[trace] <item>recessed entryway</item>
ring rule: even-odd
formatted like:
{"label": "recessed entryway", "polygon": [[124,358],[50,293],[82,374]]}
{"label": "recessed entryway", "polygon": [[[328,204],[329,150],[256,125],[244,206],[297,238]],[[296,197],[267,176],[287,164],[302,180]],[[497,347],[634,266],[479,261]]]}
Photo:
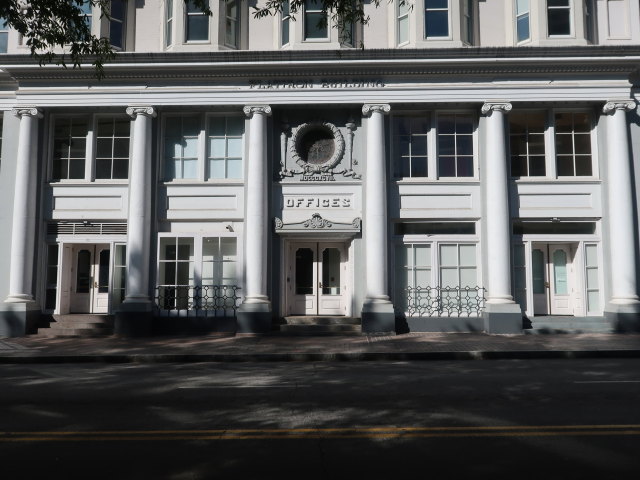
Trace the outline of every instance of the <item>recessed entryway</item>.
{"label": "recessed entryway", "polygon": [[288,315],[347,315],[347,303],[350,298],[348,276],[348,250],[345,242],[290,242],[286,249],[286,310]]}
{"label": "recessed entryway", "polygon": [[560,244],[548,243],[533,243],[532,248],[532,284],[534,307],[534,315],[575,315],[575,295],[577,290],[574,263],[577,247],[576,243],[564,243]]}
{"label": "recessed entryway", "polygon": [[71,253],[72,263],[70,279],[70,297],[69,312],[74,313],[108,313],[109,305],[110,246],[105,244],[72,245]]}

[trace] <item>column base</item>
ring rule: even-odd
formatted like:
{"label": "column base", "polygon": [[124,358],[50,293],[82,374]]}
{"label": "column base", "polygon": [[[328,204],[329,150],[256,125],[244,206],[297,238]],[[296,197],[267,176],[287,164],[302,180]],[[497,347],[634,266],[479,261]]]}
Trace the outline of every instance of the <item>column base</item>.
{"label": "column base", "polygon": [[149,301],[133,302],[129,301],[121,304],[115,315],[115,319],[114,334],[126,337],[141,337],[151,335],[154,315],[154,309],[155,305]]}
{"label": "column base", "polygon": [[392,302],[387,301],[385,302],[368,302],[363,305],[361,316],[363,333],[395,333],[395,314]]}
{"label": "column base", "polygon": [[502,303],[500,304],[486,304],[485,309],[482,316],[484,321],[484,329],[486,333],[493,334],[523,334],[523,317],[521,309],[519,305],[515,303]]}
{"label": "column base", "polygon": [[624,304],[616,304],[610,303],[605,310],[604,314],[606,319],[609,321],[613,331],[621,333],[628,333],[632,332],[636,333],[640,332],[640,303]]}
{"label": "column base", "polygon": [[241,304],[237,311],[237,333],[256,333],[261,334],[270,332],[272,329],[272,314],[271,303],[267,301],[258,303],[246,303]]}
{"label": "column base", "polygon": [[24,336],[28,334],[36,333],[41,315],[41,311],[38,305],[33,301],[20,302],[14,301],[8,301],[0,304],[0,337],[17,337]]}

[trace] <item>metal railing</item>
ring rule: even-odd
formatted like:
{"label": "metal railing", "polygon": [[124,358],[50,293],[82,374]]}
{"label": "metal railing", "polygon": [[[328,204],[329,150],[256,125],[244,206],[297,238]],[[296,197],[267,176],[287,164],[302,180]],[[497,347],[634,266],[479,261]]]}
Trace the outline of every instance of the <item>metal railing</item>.
{"label": "metal railing", "polygon": [[156,301],[160,314],[182,316],[203,316],[226,317],[235,317],[238,305],[240,287],[233,285],[217,285],[197,286],[193,285],[175,286],[160,285],[156,287]]}
{"label": "metal railing", "polygon": [[477,286],[471,287],[409,287],[402,289],[402,296],[397,309],[409,317],[434,317],[438,316],[455,317],[463,317],[480,316],[485,307],[485,288]]}

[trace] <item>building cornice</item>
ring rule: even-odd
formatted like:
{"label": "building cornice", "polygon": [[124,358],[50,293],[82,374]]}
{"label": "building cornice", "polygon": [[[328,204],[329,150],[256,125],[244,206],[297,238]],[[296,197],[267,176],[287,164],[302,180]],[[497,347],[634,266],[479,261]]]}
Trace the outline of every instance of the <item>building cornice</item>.
{"label": "building cornice", "polygon": [[[571,76],[596,73],[628,76],[640,68],[640,46],[587,46],[583,47],[514,47],[490,48],[486,47],[431,49],[328,50],[320,51],[247,51],[132,53],[118,53],[113,61],[105,66],[106,79],[102,83],[123,79],[203,79],[245,78],[256,76],[263,78],[302,78],[306,76],[340,77],[407,76],[496,75],[494,74],[523,75],[567,74]],[[75,80],[82,79],[100,85],[90,64],[78,69],[64,68],[54,65],[41,66],[28,55],[3,55],[0,59],[0,69],[16,80]]]}

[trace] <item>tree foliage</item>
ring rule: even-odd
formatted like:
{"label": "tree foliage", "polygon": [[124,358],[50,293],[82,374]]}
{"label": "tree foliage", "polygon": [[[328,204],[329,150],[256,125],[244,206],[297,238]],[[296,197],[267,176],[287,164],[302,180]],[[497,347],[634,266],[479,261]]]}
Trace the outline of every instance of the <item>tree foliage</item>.
{"label": "tree foliage", "polygon": [[[57,65],[78,67],[88,61],[92,63],[99,79],[104,76],[104,64],[114,58],[115,53],[107,38],[92,34],[86,14],[94,6],[101,14],[93,18],[94,23],[103,18],[109,19],[110,0],[0,0],[0,17],[11,28],[21,34],[23,45],[29,48],[31,54],[41,65],[52,63]],[[380,0],[315,0],[315,4],[324,13],[323,21],[330,19],[332,24],[341,27],[348,23],[368,23],[369,19],[364,10],[365,2],[379,7]],[[253,7],[253,14],[257,19],[277,14],[283,11],[283,4],[289,2],[289,14],[294,19],[302,10],[306,0],[268,0]],[[210,16],[209,0],[183,0],[190,1]]]}

